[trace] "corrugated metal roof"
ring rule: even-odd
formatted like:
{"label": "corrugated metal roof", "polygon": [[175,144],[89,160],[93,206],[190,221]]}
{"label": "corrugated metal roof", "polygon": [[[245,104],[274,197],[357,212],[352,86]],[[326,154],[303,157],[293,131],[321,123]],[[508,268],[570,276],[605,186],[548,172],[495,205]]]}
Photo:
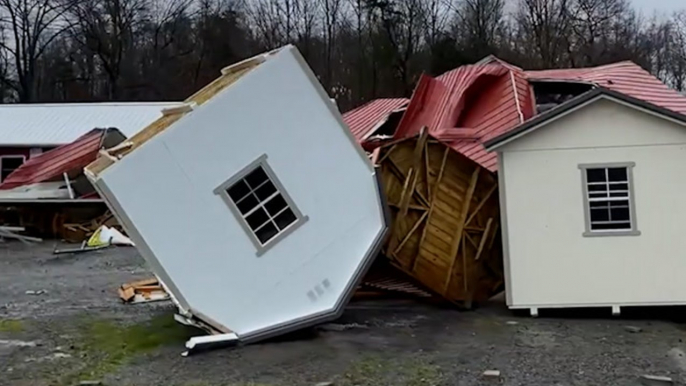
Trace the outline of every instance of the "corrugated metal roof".
{"label": "corrugated metal roof", "polygon": [[162,115],[160,110],[181,105],[175,102],[143,103],[132,102],[127,103],[37,104],[10,104],[0,105],[0,146],[52,146],[66,144],[73,141],[97,127],[115,127],[128,137],[132,136]]}
{"label": "corrugated metal roof", "polygon": [[526,71],[492,56],[474,65],[463,66],[435,78],[425,76],[421,77],[394,137],[399,138],[415,135],[424,127],[428,128],[430,134],[486,168],[493,171],[497,169],[496,154],[485,151],[483,143],[518,127],[536,114],[536,103],[531,81],[561,81],[582,82],[609,89],[686,115],[686,97],[666,85],[633,62],[623,62],[591,68],[533,71]]}
{"label": "corrugated metal roof", "polygon": [[42,182],[61,179],[64,173],[68,173],[78,169],[79,173],[86,165],[95,160],[101,147],[105,137],[109,130],[117,130],[115,129],[94,129],[73,142],[56,148],[37,156],[31,158],[8,176],[0,186],[0,190],[4,190],[26,185]]}
{"label": "corrugated metal roof", "polygon": [[389,115],[393,112],[403,108],[409,103],[409,99],[405,98],[384,98],[371,101],[343,114],[343,119],[358,142],[361,142],[370,135],[373,130],[380,124],[386,121]]}
{"label": "corrugated metal roof", "polygon": [[678,92],[670,88],[657,78],[635,63],[628,61],[613,64],[590,68],[554,70],[528,71],[526,73],[529,80],[555,80],[588,82],[656,105],[679,113],[686,114],[686,97]]}
{"label": "corrugated metal roof", "polygon": [[[427,127],[431,135],[448,144],[456,150],[471,158],[490,170],[495,170],[497,162],[494,154],[487,153],[482,144],[482,139],[496,136],[516,126],[533,115],[534,107],[531,89],[522,70],[494,58],[475,65],[463,66],[435,78],[424,76],[420,79],[406,112],[396,132],[396,139],[418,134],[422,127]],[[473,131],[472,138],[456,138],[451,132],[456,130],[461,131],[466,128]]]}

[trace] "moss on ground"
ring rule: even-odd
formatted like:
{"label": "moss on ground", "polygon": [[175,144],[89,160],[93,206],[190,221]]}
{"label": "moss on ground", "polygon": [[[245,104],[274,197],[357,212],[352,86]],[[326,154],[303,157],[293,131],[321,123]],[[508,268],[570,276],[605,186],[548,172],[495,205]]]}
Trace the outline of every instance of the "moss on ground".
{"label": "moss on ground", "polygon": [[24,331],[24,324],[21,320],[7,319],[0,319],[0,332],[11,333],[16,333]]}
{"label": "moss on ground", "polygon": [[157,316],[146,322],[132,325],[120,324],[110,320],[94,319],[86,319],[80,329],[81,333],[80,339],[75,345],[78,350],[82,352],[83,365],[80,371],[65,375],[59,384],[72,384],[81,380],[101,379],[106,375],[115,371],[121,366],[126,364],[139,355],[145,354],[165,345],[181,345],[189,338],[194,335],[194,330],[175,322],[171,313]]}
{"label": "moss on ground", "polygon": [[341,381],[335,383],[344,386],[394,386],[398,385],[407,386],[439,386],[443,384],[443,378],[440,367],[431,363],[426,359],[422,357],[405,358],[400,360],[394,360],[377,356],[367,356],[359,360],[353,362]]}

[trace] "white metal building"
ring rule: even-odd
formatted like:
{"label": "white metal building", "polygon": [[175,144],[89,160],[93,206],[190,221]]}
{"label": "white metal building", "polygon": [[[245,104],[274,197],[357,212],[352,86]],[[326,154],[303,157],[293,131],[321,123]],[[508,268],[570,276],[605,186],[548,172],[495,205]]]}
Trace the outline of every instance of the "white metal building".
{"label": "white metal building", "polygon": [[187,100],[185,107],[167,110],[164,117],[85,169],[87,173],[151,266],[173,295],[185,317],[197,319],[219,331],[236,334],[240,341],[250,342],[337,317],[380,246],[387,227],[374,169],[344,124],[336,108],[295,48],[288,46],[223,69],[221,77]]}
{"label": "white metal building", "polygon": [[498,156],[508,306],[529,309],[534,316],[542,308],[608,306],[617,314],[622,306],[686,304],[686,292],[683,287],[683,274],[686,270],[686,199],[686,116],[616,92],[598,88],[535,118],[517,129],[487,142],[487,150],[497,150]]}
{"label": "white metal building", "polygon": [[29,158],[61,145],[69,143],[96,128],[117,128],[128,137],[132,136],[144,127],[160,117],[162,109],[177,106],[181,103],[169,102],[119,102],[115,103],[68,103],[46,104],[0,104],[0,182]]}

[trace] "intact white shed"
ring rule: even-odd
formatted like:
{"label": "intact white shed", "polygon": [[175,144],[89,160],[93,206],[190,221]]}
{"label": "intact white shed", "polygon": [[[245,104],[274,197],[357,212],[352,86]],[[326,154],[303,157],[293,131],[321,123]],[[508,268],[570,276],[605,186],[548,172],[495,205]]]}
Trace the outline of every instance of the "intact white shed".
{"label": "intact white shed", "polygon": [[542,308],[607,306],[617,314],[622,306],[675,305],[686,304],[686,292],[683,287],[683,274],[686,270],[686,221],[686,199],[686,116],[616,92],[598,88],[573,99],[509,132],[486,143],[487,150],[497,150],[506,276],[507,304],[514,309],[530,309],[533,316]]}
{"label": "intact white shed", "polygon": [[378,252],[387,228],[384,207],[373,167],[344,124],[336,108],[296,49],[291,45],[223,69],[221,77],[187,100],[185,107],[165,111],[165,116],[85,169],[87,173],[153,269],[176,300],[184,315],[201,321],[221,332],[235,333],[242,342],[250,342],[338,317],[358,282]]}

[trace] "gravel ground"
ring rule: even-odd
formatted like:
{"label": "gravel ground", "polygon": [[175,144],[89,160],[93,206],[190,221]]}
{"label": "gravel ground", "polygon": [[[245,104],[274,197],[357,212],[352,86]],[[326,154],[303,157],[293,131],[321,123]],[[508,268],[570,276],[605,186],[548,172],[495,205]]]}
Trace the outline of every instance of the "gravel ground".
{"label": "gravel ground", "polygon": [[[321,381],[347,386],[493,385],[638,385],[641,374],[669,376],[678,384],[686,384],[686,363],[683,308],[647,308],[623,311],[623,318],[611,318],[609,310],[580,310],[541,314],[541,318],[518,317],[506,309],[501,301],[494,301],[471,313],[403,300],[355,301],[336,324],[251,346],[214,351],[186,358],[181,357],[184,340],[196,333],[170,321],[173,310],[169,304],[122,305],[115,290],[122,283],[149,276],[144,263],[133,248],[119,248],[79,255],[52,255],[53,243],[28,247],[18,243],[0,244],[0,385],[75,385],[84,380],[101,380],[107,385],[197,385],[258,386],[315,385]],[[500,370],[500,379],[483,377],[485,370]],[[27,291],[46,291],[37,295]]]}

